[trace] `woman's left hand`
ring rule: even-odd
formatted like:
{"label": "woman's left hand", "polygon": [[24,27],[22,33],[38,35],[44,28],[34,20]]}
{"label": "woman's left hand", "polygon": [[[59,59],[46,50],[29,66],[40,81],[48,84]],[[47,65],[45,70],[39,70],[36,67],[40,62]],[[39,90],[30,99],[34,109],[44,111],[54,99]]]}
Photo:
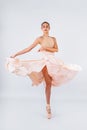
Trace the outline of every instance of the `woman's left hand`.
{"label": "woman's left hand", "polygon": [[37,51],[42,51],[46,50],[46,49],[42,47]]}

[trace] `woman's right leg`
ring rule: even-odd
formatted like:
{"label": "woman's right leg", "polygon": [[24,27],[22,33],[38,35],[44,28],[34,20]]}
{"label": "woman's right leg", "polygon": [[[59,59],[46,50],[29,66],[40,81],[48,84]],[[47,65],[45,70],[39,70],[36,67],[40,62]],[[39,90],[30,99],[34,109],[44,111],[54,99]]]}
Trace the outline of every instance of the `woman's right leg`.
{"label": "woman's right leg", "polygon": [[51,118],[51,113],[50,104],[51,90],[51,85],[52,79],[49,75],[47,69],[47,67],[45,66],[42,71],[46,84],[45,92],[46,96],[46,105],[47,103],[46,107],[48,114],[48,118]]}
{"label": "woman's right leg", "polygon": [[45,66],[42,71],[43,73],[43,74],[46,84],[45,92],[46,96],[46,103],[49,104],[50,104],[51,91],[51,85],[52,79],[49,75],[47,69],[47,67]]}

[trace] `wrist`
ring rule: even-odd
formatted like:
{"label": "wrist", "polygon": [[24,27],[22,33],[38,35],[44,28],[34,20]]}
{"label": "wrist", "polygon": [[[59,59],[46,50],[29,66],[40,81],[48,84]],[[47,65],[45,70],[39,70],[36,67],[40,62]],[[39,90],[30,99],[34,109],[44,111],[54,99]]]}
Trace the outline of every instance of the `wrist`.
{"label": "wrist", "polygon": [[15,57],[19,55],[17,54],[15,54]]}

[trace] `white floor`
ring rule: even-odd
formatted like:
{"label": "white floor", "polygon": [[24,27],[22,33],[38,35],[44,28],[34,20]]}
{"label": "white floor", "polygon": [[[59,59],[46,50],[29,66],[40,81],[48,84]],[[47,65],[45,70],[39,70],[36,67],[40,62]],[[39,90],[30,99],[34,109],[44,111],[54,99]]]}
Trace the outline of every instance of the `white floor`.
{"label": "white floor", "polygon": [[44,100],[37,97],[31,97],[29,98],[1,98],[0,101],[0,130],[87,130],[87,101],[83,100],[64,100],[58,100],[56,99],[52,100],[52,104],[51,104],[53,115],[52,119],[48,120],[46,117],[45,107],[45,103],[41,101]]}

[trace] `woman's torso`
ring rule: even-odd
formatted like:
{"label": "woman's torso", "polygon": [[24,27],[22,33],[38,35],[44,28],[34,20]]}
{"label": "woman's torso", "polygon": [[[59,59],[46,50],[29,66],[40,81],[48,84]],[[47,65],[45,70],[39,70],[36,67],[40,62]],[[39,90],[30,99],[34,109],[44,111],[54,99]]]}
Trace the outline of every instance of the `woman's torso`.
{"label": "woman's torso", "polygon": [[54,39],[52,37],[48,36],[41,36],[40,39],[40,43],[41,47],[46,48],[46,47],[50,47],[53,48],[54,46]]}

